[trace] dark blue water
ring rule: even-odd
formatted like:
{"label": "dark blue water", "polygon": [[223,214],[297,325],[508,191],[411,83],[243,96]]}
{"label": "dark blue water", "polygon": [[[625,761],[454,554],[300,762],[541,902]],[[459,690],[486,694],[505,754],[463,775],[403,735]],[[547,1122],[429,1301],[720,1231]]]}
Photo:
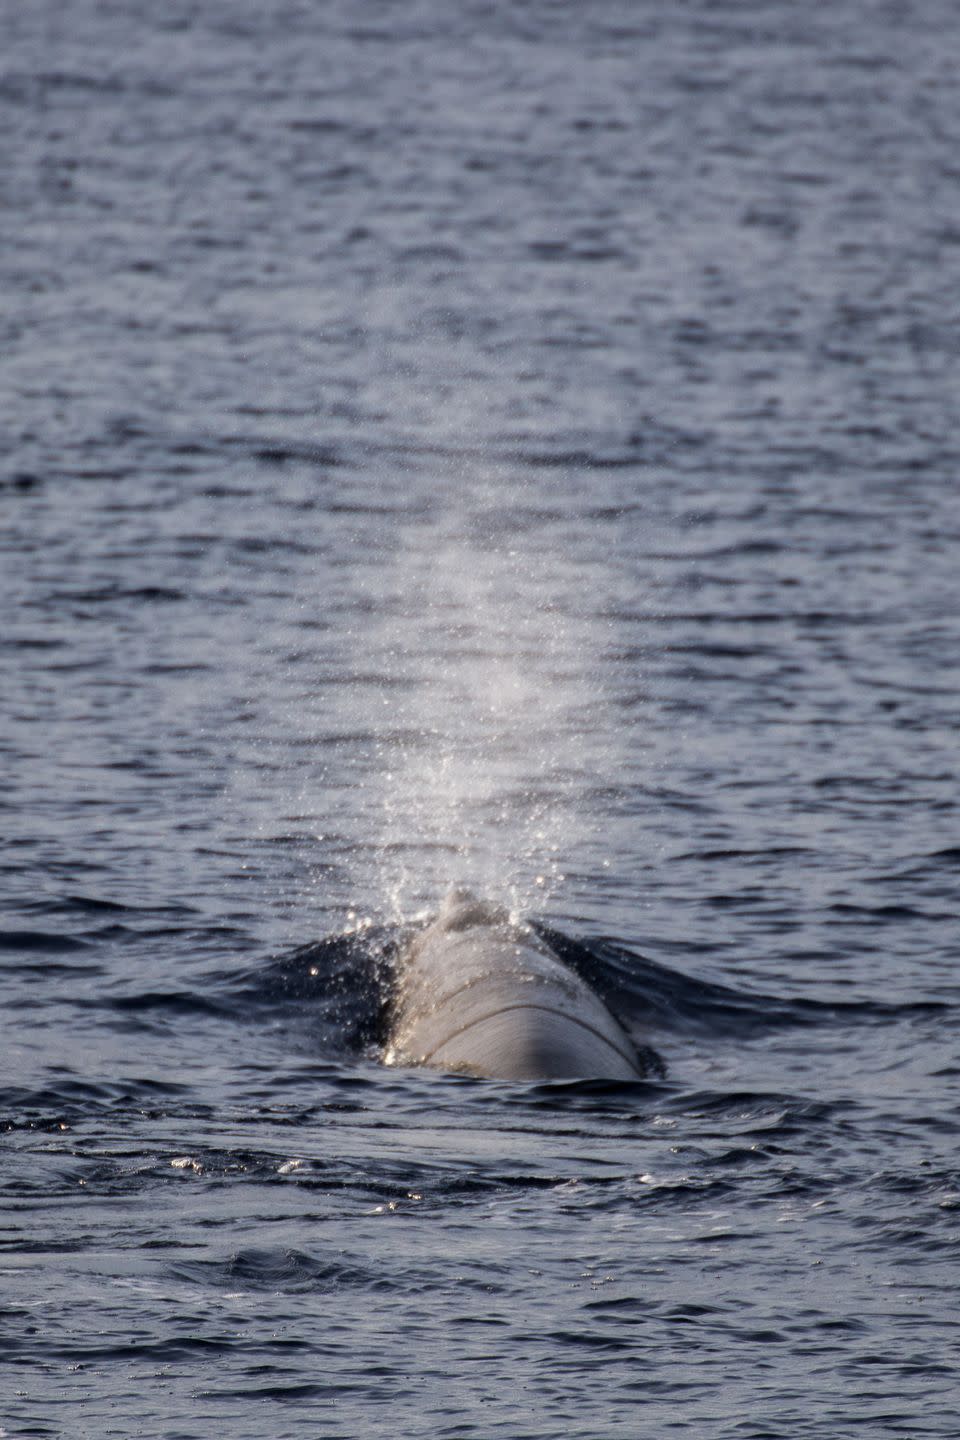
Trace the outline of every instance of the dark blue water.
{"label": "dark blue water", "polygon": [[[960,218],[960,13],[945,0],[721,3],[207,4],[5,4],[0,75],[0,1026],[0,1430],[8,1436],[285,1437],[760,1437],[956,1436],[958,1258],[958,870]],[[378,1048],[395,946],[462,881],[542,923],[664,1064],[636,1083],[507,1084],[381,1067]]]}

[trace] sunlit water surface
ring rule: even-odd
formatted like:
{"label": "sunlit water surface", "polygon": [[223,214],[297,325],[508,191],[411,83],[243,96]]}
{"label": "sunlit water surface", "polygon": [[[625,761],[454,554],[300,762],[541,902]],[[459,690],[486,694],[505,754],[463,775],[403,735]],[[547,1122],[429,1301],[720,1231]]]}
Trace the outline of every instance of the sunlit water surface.
{"label": "sunlit water surface", "polygon": [[[550,4],[53,4],[6,9],[0,80],[3,311],[0,315],[0,696],[3,1094],[0,1427],[7,1436],[292,1437],[811,1437],[956,1435],[957,1153],[958,290],[959,12],[944,3]],[[382,1068],[376,1058],[382,976],[351,941],[301,949],[345,930],[395,939],[462,881],[589,948],[607,991],[668,1067],[635,1084],[510,1085]]]}

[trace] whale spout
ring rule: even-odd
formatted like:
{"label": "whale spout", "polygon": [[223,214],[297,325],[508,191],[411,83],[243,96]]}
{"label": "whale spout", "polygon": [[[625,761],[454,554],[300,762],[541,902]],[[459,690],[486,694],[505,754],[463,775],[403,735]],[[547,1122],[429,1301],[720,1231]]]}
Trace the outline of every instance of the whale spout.
{"label": "whale spout", "polygon": [[634,1044],[598,994],[561,961],[529,925],[512,922],[507,911],[480,899],[463,887],[448,893],[435,920],[410,943],[400,963],[390,1040],[383,1057],[387,1064],[424,1066],[494,1078],[525,1080],[599,1077],[634,1080],[642,1073]]}

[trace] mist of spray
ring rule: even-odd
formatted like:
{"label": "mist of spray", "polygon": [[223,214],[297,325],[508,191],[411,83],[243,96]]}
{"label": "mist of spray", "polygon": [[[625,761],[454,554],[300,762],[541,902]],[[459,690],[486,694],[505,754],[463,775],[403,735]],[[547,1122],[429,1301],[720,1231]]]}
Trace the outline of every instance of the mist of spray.
{"label": "mist of spray", "polygon": [[562,881],[562,866],[585,832],[583,740],[599,704],[591,661],[592,637],[576,605],[576,579],[555,540],[567,521],[562,508],[534,510],[505,474],[463,474],[447,498],[406,523],[382,579],[373,644],[385,680],[376,726],[382,806],[377,885],[382,903],[398,919],[435,905],[444,887],[463,882],[519,911],[540,910]]}

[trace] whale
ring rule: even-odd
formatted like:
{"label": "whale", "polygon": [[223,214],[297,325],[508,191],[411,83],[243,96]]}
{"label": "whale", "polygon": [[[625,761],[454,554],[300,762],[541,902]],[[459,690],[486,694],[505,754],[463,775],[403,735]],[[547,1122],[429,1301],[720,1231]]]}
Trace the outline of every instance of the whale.
{"label": "whale", "polygon": [[476,897],[472,891],[459,886],[447,895],[435,920],[413,938],[398,961],[388,1040],[381,1058],[388,1065],[421,1067],[488,1078],[519,1081],[588,1078],[632,1080],[643,1074],[634,1043],[597,993],[559,958],[529,924],[513,921],[506,910]]}

